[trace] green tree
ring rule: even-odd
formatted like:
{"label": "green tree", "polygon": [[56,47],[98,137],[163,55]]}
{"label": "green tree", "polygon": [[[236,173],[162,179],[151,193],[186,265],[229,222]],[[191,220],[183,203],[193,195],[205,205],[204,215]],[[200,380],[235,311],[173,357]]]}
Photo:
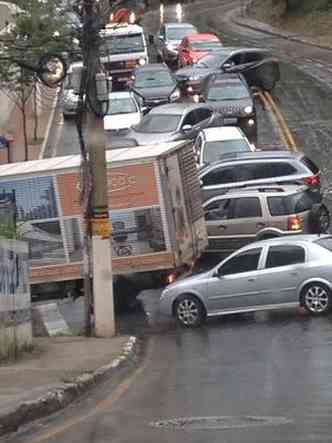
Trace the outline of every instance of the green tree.
{"label": "green tree", "polygon": [[[28,160],[27,108],[28,103],[36,86],[36,77],[34,72],[24,66],[37,66],[40,59],[45,53],[56,54],[70,50],[73,36],[64,16],[60,11],[60,0],[19,0],[15,2],[20,9],[15,16],[15,24],[2,39],[2,50],[0,54],[0,87],[4,92],[15,104],[21,112],[23,128],[25,155],[25,160]],[[38,122],[36,112],[36,106],[34,106],[35,120],[35,137],[37,134]]]}

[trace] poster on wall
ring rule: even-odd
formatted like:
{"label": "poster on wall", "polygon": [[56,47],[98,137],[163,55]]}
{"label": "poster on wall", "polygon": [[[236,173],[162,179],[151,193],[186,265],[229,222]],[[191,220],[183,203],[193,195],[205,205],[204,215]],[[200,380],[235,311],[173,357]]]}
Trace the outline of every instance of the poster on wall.
{"label": "poster on wall", "polygon": [[0,192],[15,193],[17,212],[17,218],[18,222],[33,220],[54,218],[58,217],[58,211],[54,187],[53,178],[49,176],[41,176],[39,177],[27,178],[20,180],[13,180],[9,182],[0,183]]}

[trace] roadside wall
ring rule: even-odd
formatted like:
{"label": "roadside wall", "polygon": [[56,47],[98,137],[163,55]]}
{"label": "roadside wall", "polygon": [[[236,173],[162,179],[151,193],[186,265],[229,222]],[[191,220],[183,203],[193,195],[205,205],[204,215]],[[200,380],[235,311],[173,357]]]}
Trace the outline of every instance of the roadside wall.
{"label": "roadside wall", "polygon": [[24,242],[0,238],[0,359],[11,357],[15,357],[21,350],[30,346],[32,341],[31,310],[31,303],[30,290],[28,278],[28,245]]}

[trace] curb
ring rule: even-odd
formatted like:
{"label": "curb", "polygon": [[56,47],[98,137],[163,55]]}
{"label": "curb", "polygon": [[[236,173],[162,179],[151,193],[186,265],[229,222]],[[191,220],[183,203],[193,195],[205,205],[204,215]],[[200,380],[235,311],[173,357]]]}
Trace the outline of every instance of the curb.
{"label": "curb", "polygon": [[123,348],[120,356],[107,365],[101,367],[92,373],[84,373],[76,378],[74,382],[63,384],[49,392],[45,395],[33,401],[24,402],[10,412],[0,416],[0,436],[17,431],[19,427],[23,425],[51,414],[64,408],[87,391],[105,379],[115,375],[119,370],[129,366],[136,366],[141,348],[139,340],[135,337],[131,336]]}
{"label": "curb", "polygon": [[[332,51],[332,47],[321,45],[310,40],[304,39],[298,37],[293,33],[287,33],[282,31],[267,24],[252,20],[247,16],[246,21],[242,20],[238,17],[241,8],[237,8],[232,11],[229,15],[233,23],[239,26],[263,33],[269,35],[276,37],[282,38],[286,40],[293,41],[305,45],[325,50]],[[246,23],[250,20],[253,23]]]}

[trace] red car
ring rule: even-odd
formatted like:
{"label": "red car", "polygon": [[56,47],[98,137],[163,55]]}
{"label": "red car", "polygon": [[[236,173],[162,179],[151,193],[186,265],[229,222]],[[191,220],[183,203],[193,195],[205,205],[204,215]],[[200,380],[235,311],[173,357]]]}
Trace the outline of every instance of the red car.
{"label": "red car", "polygon": [[222,44],[220,40],[216,35],[209,33],[199,33],[195,34],[191,34],[184,37],[178,49],[178,61],[179,67],[183,67],[189,65],[195,64],[203,57],[209,53],[222,47]]}

